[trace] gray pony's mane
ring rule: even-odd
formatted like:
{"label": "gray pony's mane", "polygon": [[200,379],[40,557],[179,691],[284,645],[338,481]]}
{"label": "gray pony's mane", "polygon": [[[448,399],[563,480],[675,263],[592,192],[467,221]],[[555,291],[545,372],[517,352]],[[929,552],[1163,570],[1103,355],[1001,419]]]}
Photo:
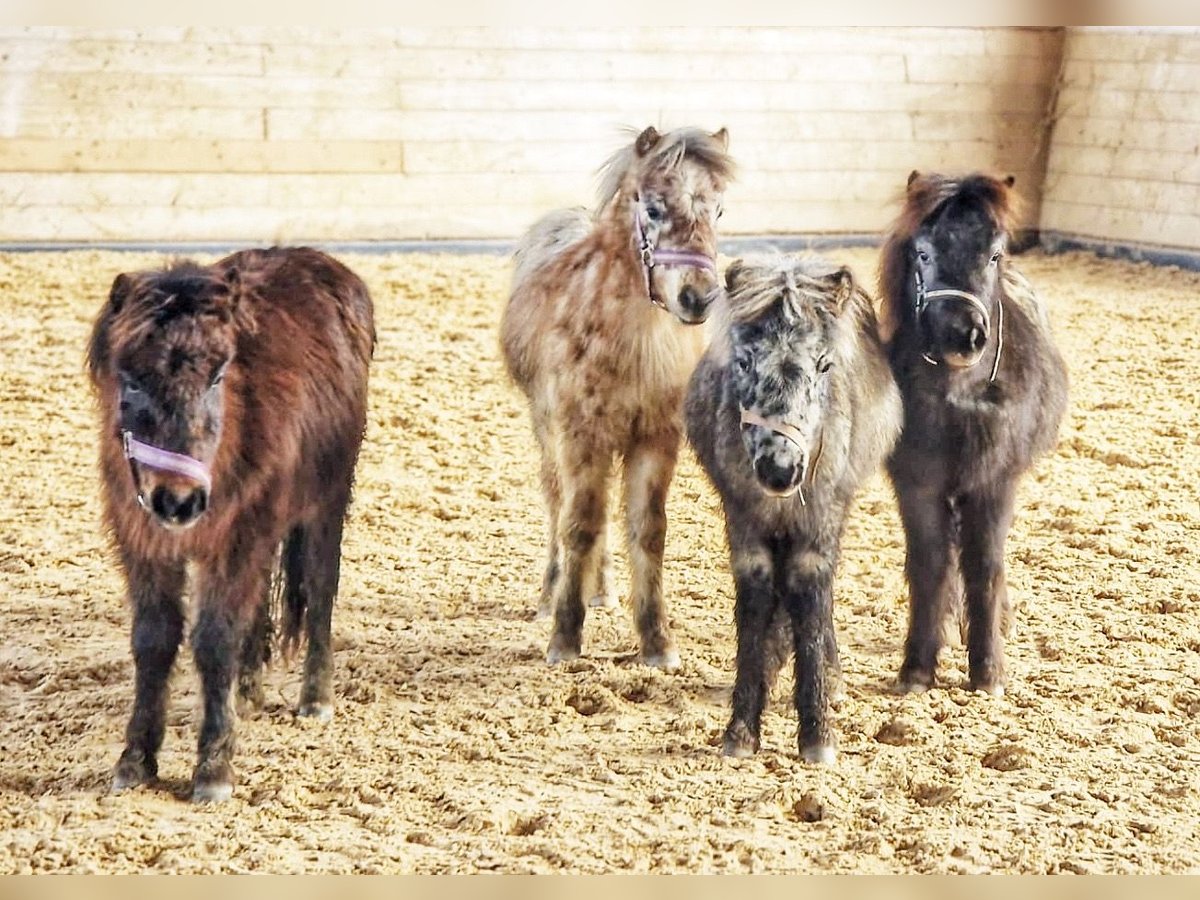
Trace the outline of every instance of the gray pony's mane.
{"label": "gray pony's mane", "polygon": [[[599,215],[618,194],[629,173],[636,169],[639,174],[659,169],[666,170],[676,169],[687,157],[722,179],[732,178],[734,163],[722,142],[701,128],[685,127],[663,133],[658,142],[646,156],[638,156],[633,141],[612,154],[599,170],[599,181],[596,210]],[[636,138],[639,132],[635,129],[625,129]]]}

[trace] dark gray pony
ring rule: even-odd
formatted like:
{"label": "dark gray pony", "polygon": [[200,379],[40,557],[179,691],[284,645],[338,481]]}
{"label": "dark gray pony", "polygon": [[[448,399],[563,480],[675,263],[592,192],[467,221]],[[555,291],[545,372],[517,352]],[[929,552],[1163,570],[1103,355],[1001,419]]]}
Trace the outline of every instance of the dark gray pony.
{"label": "dark gray pony", "polygon": [[906,573],[910,589],[910,622],[899,682],[901,690],[922,691],[933,685],[945,618],[961,604],[964,587],[970,687],[994,694],[1004,693],[1005,673],[1002,637],[1009,615],[1004,565],[1004,546],[1013,515],[1017,481],[1038,456],[1054,446],[1067,399],[1067,370],[1053,342],[1046,313],[1028,283],[1005,258],[1014,217],[1013,180],[978,174],[959,179],[912,172],[903,209],[887,240],[881,259],[881,330],[904,402],[906,427],[887,465],[898,500],[907,542]]}
{"label": "dark gray pony", "polygon": [[847,509],[859,485],[878,468],[893,445],[901,425],[901,402],[880,342],[871,301],[846,270],[817,260],[782,257],[761,263],[734,262],[725,273],[728,296],[716,311],[714,340],[691,378],[685,407],[688,436],[723,503],[736,593],[735,615],[738,638],[732,718],[725,732],[724,753],[744,757],[759,749],[761,716],[770,687],[790,651],[794,650],[800,754],[810,762],[832,762],[836,756],[827,714],[831,674],[840,676],[832,617],[832,586]]}

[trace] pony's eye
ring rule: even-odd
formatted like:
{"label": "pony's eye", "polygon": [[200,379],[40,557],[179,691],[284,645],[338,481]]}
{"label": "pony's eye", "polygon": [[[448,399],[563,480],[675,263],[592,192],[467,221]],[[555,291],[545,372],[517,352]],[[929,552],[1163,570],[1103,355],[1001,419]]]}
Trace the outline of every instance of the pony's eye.
{"label": "pony's eye", "polygon": [[817,369],[820,374],[825,374],[829,372],[833,365],[833,361],[827,357],[822,357],[817,364]]}
{"label": "pony's eye", "polygon": [[718,207],[716,213],[716,219],[719,220],[723,215],[724,211],[723,207]]}
{"label": "pony's eye", "polygon": [[739,372],[746,375],[751,369],[751,359],[747,356],[738,356],[735,360],[735,364]]}
{"label": "pony's eye", "polygon": [[209,381],[210,388],[220,385],[223,381],[226,373],[227,365],[220,365],[214,372]]}
{"label": "pony's eye", "polygon": [[926,264],[929,264],[931,258],[928,252],[921,250],[917,253],[919,261]]}
{"label": "pony's eye", "polygon": [[127,394],[136,395],[144,393],[142,386],[132,377],[124,373],[120,373],[119,378],[120,378],[122,391]]}
{"label": "pony's eye", "polygon": [[990,264],[997,264],[1001,256],[1001,251],[997,250],[992,255],[990,259]]}
{"label": "pony's eye", "polygon": [[665,213],[664,209],[656,205],[649,204],[645,207],[647,218],[652,222],[661,222],[665,217]]}

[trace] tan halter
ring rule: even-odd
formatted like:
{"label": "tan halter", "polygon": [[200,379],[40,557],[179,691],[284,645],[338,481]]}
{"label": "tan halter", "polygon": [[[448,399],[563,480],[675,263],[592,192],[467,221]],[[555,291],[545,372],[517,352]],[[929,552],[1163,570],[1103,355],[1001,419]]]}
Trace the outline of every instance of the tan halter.
{"label": "tan halter", "polygon": [[[749,410],[740,407],[740,422],[744,425],[755,425],[766,428],[788,439],[802,451],[806,452],[803,436],[799,429],[779,419],[763,417]],[[807,505],[803,487],[805,480],[811,485],[821,458],[823,447],[823,428],[818,437],[816,452],[813,456],[812,460],[798,486],[799,498],[802,505]]]}

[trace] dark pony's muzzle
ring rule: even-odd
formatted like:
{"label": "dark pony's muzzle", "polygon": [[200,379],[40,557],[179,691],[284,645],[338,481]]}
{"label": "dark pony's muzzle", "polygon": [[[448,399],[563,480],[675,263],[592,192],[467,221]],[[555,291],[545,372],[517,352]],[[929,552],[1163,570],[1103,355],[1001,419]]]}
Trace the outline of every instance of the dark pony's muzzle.
{"label": "dark pony's muzzle", "polygon": [[[927,291],[921,275],[917,270],[915,311],[918,324],[933,300],[951,302],[962,306],[961,314],[956,316],[957,320],[948,330],[941,355],[941,361],[955,368],[969,368],[979,361],[991,333],[991,315],[986,305],[977,295],[957,289],[940,289]],[[998,369],[1003,343],[1003,300],[998,298],[998,332],[997,347],[989,380],[994,382]],[[927,351],[922,354],[922,358],[931,365],[938,366],[940,362]]]}
{"label": "dark pony's muzzle", "polygon": [[[128,431],[122,431],[123,447],[137,494],[138,503],[149,511],[166,526],[173,527],[186,527],[192,525],[207,510],[212,483],[210,467],[205,463],[192,457],[166,450],[138,440]],[[155,484],[150,492],[149,501],[143,488],[139,465],[159,473],[175,477],[172,484]]]}

